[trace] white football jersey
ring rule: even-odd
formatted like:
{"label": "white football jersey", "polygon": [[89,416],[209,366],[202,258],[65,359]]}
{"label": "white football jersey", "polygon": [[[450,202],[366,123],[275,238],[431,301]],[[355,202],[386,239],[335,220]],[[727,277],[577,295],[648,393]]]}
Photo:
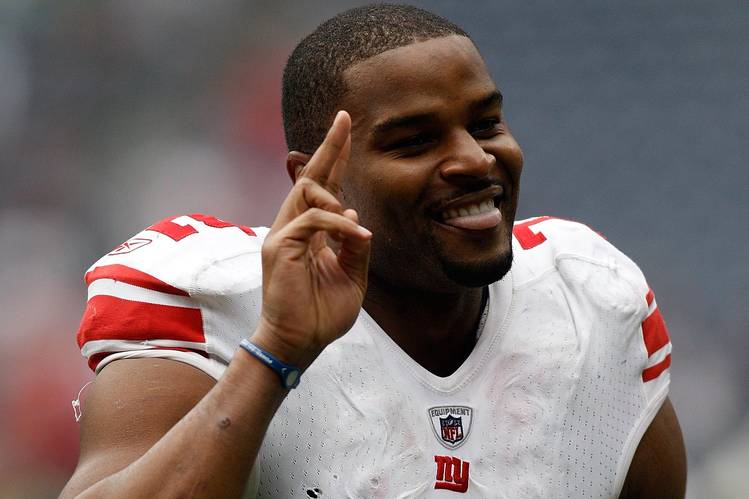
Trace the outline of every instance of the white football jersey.
{"label": "white football jersey", "polygon": [[[248,497],[357,498],[460,497],[497,498],[617,498],[638,443],[668,393],[671,343],[653,295],[637,266],[602,237],[583,225],[546,216],[516,223],[513,238],[514,262],[510,273],[489,287],[488,313],[474,349],[460,368],[448,377],[437,377],[409,358],[363,309],[351,331],[328,347],[304,374],[299,387],[290,392],[270,424],[248,486]],[[93,265],[85,276],[89,287],[88,305],[78,333],[78,343],[95,371],[119,358],[160,357],[186,362],[219,379],[241,340],[253,332],[261,308],[261,243],[268,229],[236,226],[212,217],[193,215],[164,220],[135,236]]]}

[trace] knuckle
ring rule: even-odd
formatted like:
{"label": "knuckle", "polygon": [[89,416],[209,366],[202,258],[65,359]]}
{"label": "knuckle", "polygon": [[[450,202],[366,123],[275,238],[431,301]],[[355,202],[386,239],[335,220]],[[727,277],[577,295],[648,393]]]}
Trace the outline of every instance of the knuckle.
{"label": "knuckle", "polygon": [[312,216],[312,220],[316,225],[320,225],[325,223],[329,221],[330,217],[329,218],[330,213],[324,209],[318,209]]}
{"label": "knuckle", "polygon": [[311,221],[316,222],[322,219],[323,217],[324,210],[316,207],[310,207],[305,213],[305,217]]}
{"label": "knuckle", "polygon": [[324,197],[325,189],[317,180],[307,179],[303,187],[305,197],[311,200],[319,199],[322,197]]}
{"label": "knuckle", "polygon": [[278,237],[278,231],[276,230],[271,231],[273,232],[269,232],[263,242],[262,247],[261,245],[261,250],[265,249],[267,247],[271,247],[275,245]]}
{"label": "knuckle", "polygon": [[309,202],[310,206],[314,206],[329,211],[339,213],[342,207],[339,200],[327,190],[321,186],[317,185],[313,191],[309,193]]}
{"label": "knuckle", "polygon": [[337,214],[341,214],[343,210],[342,211],[342,206],[340,202],[336,199],[331,197],[326,201],[325,206],[326,210]]}
{"label": "knuckle", "polygon": [[267,257],[275,252],[275,245],[272,241],[268,241],[267,238],[261,248],[261,256],[265,258],[266,257]]}
{"label": "knuckle", "polygon": [[296,195],[304,196],[314,182],[310,179],[305,177],[300,177],[296,182],[292,190]]}

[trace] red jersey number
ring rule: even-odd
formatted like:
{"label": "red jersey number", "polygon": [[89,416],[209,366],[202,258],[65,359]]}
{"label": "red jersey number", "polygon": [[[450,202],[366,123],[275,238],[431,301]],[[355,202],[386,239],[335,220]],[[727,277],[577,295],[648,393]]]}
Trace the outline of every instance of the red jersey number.
{"label": "red jersey number", "polygon": [[520,224],[516,224],[513,229],[513,233],[523,249],[528,250],[533,248],[543,243],[546,239],[545,235],[541,232],[533,232],[530,227],[537,224],[550,219],[554,217],[547,216],[543,216]]}
{"label": "red jersey number", "polygon": [[[169,237],[175,241],[179,241],[189,236],[198,232],[198,230],[192,224],[180,225],[173,221],[176,217],[171,217],[154,224],[146,229],[160,233]],[[210,227],[219,228],[236,227],[252,237],[256,235],[252,229],[246,226],[232,224],[214,217],[200,214],[190,214],[189,217],[194,220],[201,222]]]}
{"label": "red jersey number", "polygon": [[[529,227],[551,219],[559,219],[558,217],[546,216],[542,216],[519,224],[514,225],[513,230],[514,235],[524,250],[528,250],[540,245],[546,240],[546,236],[540,231],[535,232]],[[603,234],[593,229],[590,229],[605,240],[607,239]],[[574,220],[560,219],[561,220],[573,221]]]}

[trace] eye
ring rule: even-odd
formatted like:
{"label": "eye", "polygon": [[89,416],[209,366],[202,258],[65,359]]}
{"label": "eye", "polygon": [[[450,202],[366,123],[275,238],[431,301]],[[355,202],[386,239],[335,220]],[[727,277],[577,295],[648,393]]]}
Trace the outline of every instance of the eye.
{"label": "eye", "polygon": [[423,146],[424,145],[432,142],[433,138],[424,133],[420,133],[414,135],[395,142],[393,145],[393,148],[403,148]]}
{"label": "eye", "polygon": [[394,141],[389,147],[389,149],[403,156],[420,154],[426,150],[438,140],[433,134],[423,133],[419,133]]}
{"label": "eye", "polygon": [[469,132],[476,137],[481,138],[489,138],[498,134],[501,130],[501,119],[498,117],[492,117],[483,119],[476,122],[469,127]]}

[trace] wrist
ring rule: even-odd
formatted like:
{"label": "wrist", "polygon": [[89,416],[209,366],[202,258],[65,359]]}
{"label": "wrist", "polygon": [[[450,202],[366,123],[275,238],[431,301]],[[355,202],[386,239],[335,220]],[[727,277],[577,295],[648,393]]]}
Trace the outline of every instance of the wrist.
{"label": "wrist", "polygon": [[306,348],[295,345],[291,342],[284,339],[282,335],[275,331],[266,324],[261,323],[249,339],[255,345],[269,353],[282,362],[295,366],[304,371],[314,360],[323,349],[317,349],[312,346]]}
{"label": "wrist", "polygon": [[281,382],[281,385],[286,389],[292,389],[297,387],[300,381],[301,374],[301,370],[297,367],[293,365],[285,363],[270,353],[246,339],[240,341],[240,348],[247,352],[277,374]]}

